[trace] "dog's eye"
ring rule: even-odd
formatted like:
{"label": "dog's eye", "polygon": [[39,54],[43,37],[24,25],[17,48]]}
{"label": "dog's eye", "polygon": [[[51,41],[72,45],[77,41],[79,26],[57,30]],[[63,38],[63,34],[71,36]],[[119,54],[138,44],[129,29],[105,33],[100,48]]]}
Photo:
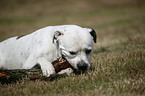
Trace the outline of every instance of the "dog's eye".
{"label": "dog's eye", "polygon": [[89,54],[91,51],[92,50],[86,50],[86,54]]}
{"label": "dog's eye", "polygon": [[72,55],[75,55],[77,52],[70,51],[69,53]]}

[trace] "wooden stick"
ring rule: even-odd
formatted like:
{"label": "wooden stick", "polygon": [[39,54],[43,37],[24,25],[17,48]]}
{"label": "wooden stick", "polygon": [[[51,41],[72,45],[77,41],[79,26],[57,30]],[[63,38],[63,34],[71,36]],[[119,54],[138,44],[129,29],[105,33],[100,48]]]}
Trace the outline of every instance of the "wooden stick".
{"label": "wooden stick", "polygon": [[[41,69],[31,68],[33,69],[11,69],[13,70],[1,69],[0,72],[0,81],[2,84],[5,83],[10,83],[14,81],[16,81],[23,78],[27,78],[26,77],[30,79],[31,80],[41,79],[45,79],[47,78],[48,80],[48,77],[44,77],[42,73]],[[66,61],[68,60],[65,60],[61,57],[51,63],[53,64],[53,65],[57,74],[59,72],[62,70],[70,67],[70,64]],[[53,76],[54,79],[55,75],[51,76],[49,78],[50,80]]]}

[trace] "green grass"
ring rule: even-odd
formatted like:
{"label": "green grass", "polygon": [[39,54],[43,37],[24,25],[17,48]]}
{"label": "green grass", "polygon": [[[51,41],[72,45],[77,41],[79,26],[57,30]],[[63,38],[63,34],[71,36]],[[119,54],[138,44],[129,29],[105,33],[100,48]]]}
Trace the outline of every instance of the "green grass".
{"label": "green grass", "polygon": [[112,0],[108,1],[100,0],[81,0],[77,1],[71,0],[66,0],[62,4],[61,0],[57,0],[49,1],[46,0],[42,1],[37,0],[37,1],[31,0],[33,1],[25,0],[22,3],[17,0],[11,1],[4,1],[1,3],[0,10],[2,14],[0,14],[0,41],[12,36],[26,34],[30,33],[40,28],[44,27],[48,25],[71,24],[77,24],[83,26],[91,27],[95,29],[98,36],[98,40],[97,44],[94,44],[94,50],[91,62],[92,67],[89,71],[84,74],[78,75],[73,74],[73,73],[69,76],[64,75],[62,78],[58,78],[52,81],[43,81],[39,80],[33,81],[27,80],[23,80],[19,82],[6,85],[0,85],[0,96],[8,96],[6,95],[15,96],[36,96],[40,95],[45,96],[93,96],[144,96],[145,92],[145,11],[145,5],[144,1],[132,0],[124,0],[120,1]]}

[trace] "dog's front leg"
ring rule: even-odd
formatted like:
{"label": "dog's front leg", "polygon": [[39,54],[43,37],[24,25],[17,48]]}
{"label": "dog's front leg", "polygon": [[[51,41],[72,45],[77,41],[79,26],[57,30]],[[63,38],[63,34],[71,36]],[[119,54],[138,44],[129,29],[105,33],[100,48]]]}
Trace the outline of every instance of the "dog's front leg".
{"label": "dog's front leg", "polygon": [[55,74],[55,70],[51,62],[50,62],[44,58],[42,57],[38,57],[40,58],[31,59],[27,60],[23,67],[25,69],[29,69],[33,68],[36,64],[39,64],[41,68],[43,75],[43,76],[47,76],[48,77],[53,74]]}

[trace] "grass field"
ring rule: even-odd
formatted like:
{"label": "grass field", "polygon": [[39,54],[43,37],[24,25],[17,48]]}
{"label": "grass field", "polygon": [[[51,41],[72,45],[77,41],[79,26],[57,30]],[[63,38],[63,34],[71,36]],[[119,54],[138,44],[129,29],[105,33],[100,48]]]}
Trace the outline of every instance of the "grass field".
{"label": "grass field", "polygon": [[20,82],[15,83],[6,85],[0,85],[0,96],[50,96],[145,96],[145,0],[119,0],[121,1],[113,0],[107,0],[109,1],[101,0],[62,0],[11,0],[0,0],[0,41],[12,36],[19,35],[27,34],[32,32],[40,28],[50,25],[76,24],[81,26],[85,26],[93,28],[96,30],[98,36],[98,40],[97,44],[94,44],[94,51],[93,56],[91,61],[92,69],[87,72],[87,73],[79,75],[72,74],[69,76],[65,76],[61,78],[57,79],[53,81],[42,81],[38,80],[34,81],[27,80],[23,80]]}

